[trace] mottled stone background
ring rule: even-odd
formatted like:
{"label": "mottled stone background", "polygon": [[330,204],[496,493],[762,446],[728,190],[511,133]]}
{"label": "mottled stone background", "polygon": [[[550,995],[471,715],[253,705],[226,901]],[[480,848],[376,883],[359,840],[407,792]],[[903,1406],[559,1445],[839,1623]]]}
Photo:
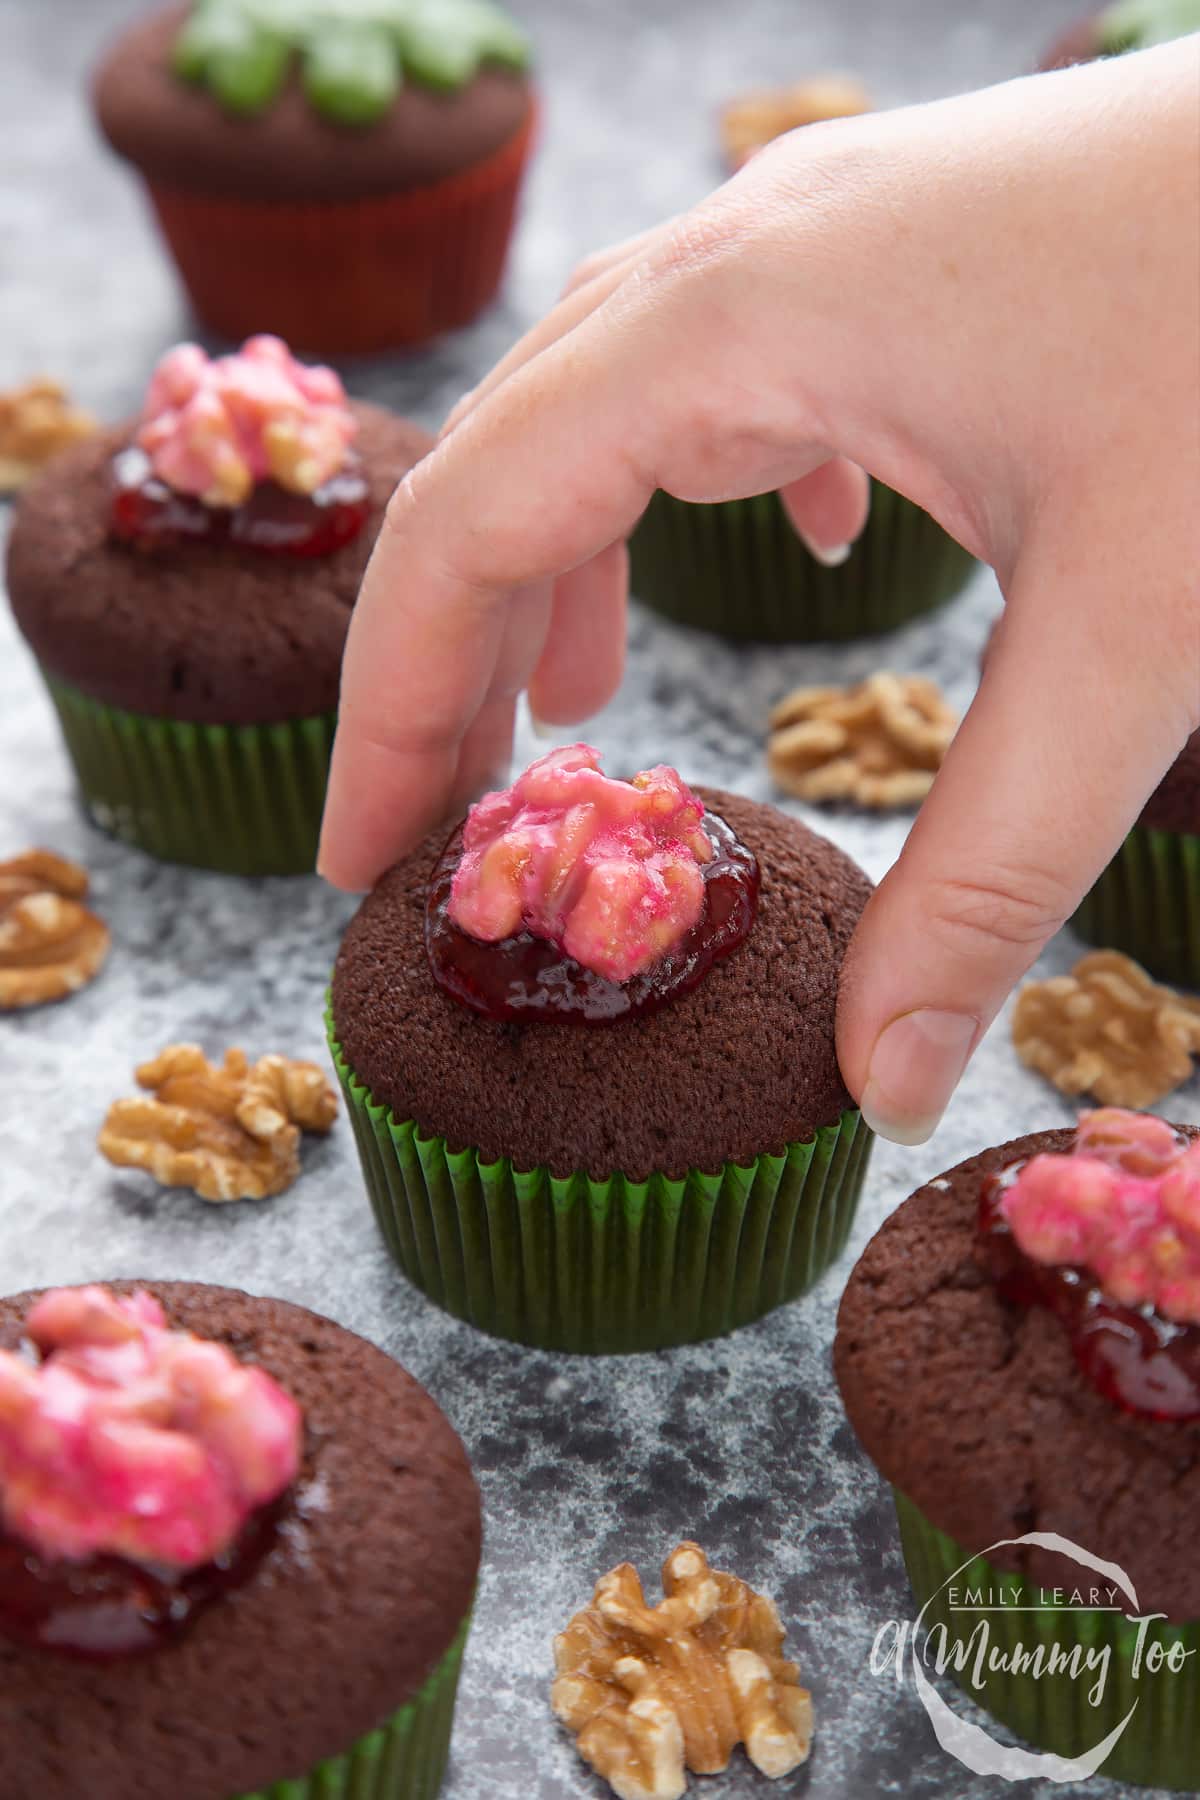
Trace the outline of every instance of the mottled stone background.
{"label": "mottled stone background", "polygon": [[[591,1361],[531,1353],[490,1341],[436,1310],[394,1275],[367,1212],[348,1128],[309,1152],[302,1181],[277,1201],[218,1209],[111,1170],[93,1151],[97,1123],[140,1059],[173,1038],[322,1057],[321,994],[350,903],[311,880],[251,884],[161,867],[100,837],[80,819],[48,706],[6,615],[0,615],[0,856],[41,841],[87,861],[116,945],[104,978],[67,1006],[0,1023],[0,1288],[138,1273],[229,1282],[315,1306],[386,1346],[428,1385],[464,1434],[484,1488],[488,1525],[482,1585],[458,1717],[447,1800],[542,1800],[601,1795],[547,1711],[551,1637],[606,1567],[627,1556],[650,1572],[682,1535],[778,1597],[817,1705],[818,1737],[809,1769],[770,1791],[742,1760],[695,1792],[728,1797],[777,1792],[840,1800],[985,1796],[1005,1784],[974,1780],[939,1750],[915,1696],[869,1674],[866,1658],[877,1627],[909,1606],[888,1494],[853,1443],[831,1383],[829,1349],[837,1300],[851,1262],[875,1226],[920,1180],[988,1142],[1071,1119],[1071,1108],[1014,1061],[1006,1018],[991,1033],[934,1141],[916,1151],[879,1147],[851,1250],[810,1300],[715,1345],[628,1360]],[[517,0],[541,45],[547,119],[504,300],[479,327],[423,356],[347,368],[349,387],[434,423],[553,297],[578,256],[683,207],[718,178],[712,115],[721,98],[747,84],[837,66],[859,71],[885,105],[926,98],[1019,74],[1072,11],[1072,0],[740,0]],[[127,0],[0,0],[0,386],[42,369],[60,374],[98,411],[114,417],[133,407],[154,357],[190,326],[131,179],[94,141],[81,82],[99,44],[138,8]],[[591,735],[624,766],[675,759],[689,776],[767,795],[759,747],[766,708],[792,682],[861,676],[879,664],[932,673],[965,705],[998,591],[982,573],[965,599],[887,642],[834,651],[741,652],[636,615],[627,683]],[[879,878],[900,849],[905,822],[834,816],[823,826]],[[1067,967],[1077,947],[1067,938],[1046,955],[1043,971]],[[1176,1116],[1197,1117],[1195,1086],[1171,1102]]]}

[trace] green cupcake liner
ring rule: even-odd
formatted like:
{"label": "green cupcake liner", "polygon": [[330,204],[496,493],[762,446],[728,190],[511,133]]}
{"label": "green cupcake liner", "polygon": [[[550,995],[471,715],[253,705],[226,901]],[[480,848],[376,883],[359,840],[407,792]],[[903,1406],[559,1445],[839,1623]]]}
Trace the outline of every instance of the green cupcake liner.
{"label": "green cupcake liner", "polygon": [[307,873],[313,870],[336,718],[333,713],[275,724],[246,726],[197,724],[143,715],[101,704],[43,671],[88,812],[99,828],[161,860],[234,874],[259,876]]}
{"label": "green cupcake liner", "polygon": [[[1066,1757],[1078,1757],[1099,1744],[1133,1708],[1130,1720],[1097,1775],[1106,1779],[1194,1792],[1200,1787],[1200,1655],[1185,1653],[1200,1651],[1200,1622],[1172,1625],[1157,1620],[1149,1629],[1135,1676],[1135,1652],[1138,1630],[1123,1614],[1089,1609],[1054,1611],[1010,1610],[1037,1585],[973,1556],[933,1525],[900,1490],[893,1489],[907,1571],[927,1630],[944,1624],[950,1642],[965,1643],[980,1622],[986,1622],[989,1647],[1008,1659],[1019,1646],[1028,1652],[1060,1646],[1065,1654],[1076,1644],[1098,1656],[1108,1649],[1108,1665],[1104,1692],[1097,1706],[1086,1698],[1099,1667],[1073,1681],[1068,1674],[989,1672],[982,1690],[971,1685],[970,1669],[957,1670],[952,1660],[946,1670],[969,1697],[1035,1748]],[[944,1586],[952,1576],[955,1588],[981,1588],[1009,1595],[1007,1605],[986,1611],[951,1609]],[[1180,1671],[1148,1667],[1148,1647],[1153,1641],[1165,1651],[1178,1644],[1186,1658]]]}
{"label": "green cupcake liner", "polygon": [[709,629],[733,640],[781,643],[841,640],[883,633],[945,602],[962,588],[974,567],[974,559],[925,512],[894,491],[875,482],[867,527],[843,565],[827,569],[799,541],[776,494],[707,505],[690,504],[656,492],[630,541],[632,591],[644,603],[677,622]]}
{"label": "green cupcake liner", "polygon": [[416,1696],[391,1716],[384,1725],[361,1738],[344,1754],[323,1760],[305,1776],[279,1781],[238,1800],[433,1800],[439,1791],[447,1762],[459,1674],[470,1623],[468,1615],[443,1659],[438,1663]]}
{"label": "green cupcake liner", "polygon": [[331,1011],[326,1021],[332,1056],[346,1099],[375,1216],[392,1255],[412,1283],[451,1313],[496,1336],[533,1346],[582,1353],[620,1353],[665,1348],[721,1335],[804,1293],[841,1253],[853,1221],[873,1134],[852,1109],[808,1141],[745,1166],[728,1163],[717,1175],[691,1171],[685,1179],[556,1177],[544,1169],[518,1171],[506,1160],[487,1163],[474,1150],[451,1151],[442,1138],[423,1136],[414,1122],[397,1120],[353,1075],[336,1040]]}
{"label": "green cupcake liner", "polygon": [[1127,953],[1160,979],[1200,989],[1200,836],[1135,827],[1073,916],[1071,926],[1087,942]]}

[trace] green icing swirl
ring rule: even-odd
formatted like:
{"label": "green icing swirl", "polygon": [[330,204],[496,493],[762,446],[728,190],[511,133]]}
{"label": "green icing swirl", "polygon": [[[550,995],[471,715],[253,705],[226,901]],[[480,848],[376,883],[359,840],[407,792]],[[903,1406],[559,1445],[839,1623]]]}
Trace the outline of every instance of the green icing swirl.
{"label": "green icing swirl", "polygon": [[251,116],[268,108],[284,86],[294,59],[298,58],[304,90],[315,111],[343,125],[369,126],[386,113],[405,79],[435,90],[456,91],[468,83],[485,63],[523,71],[529,64],[529,46],[523,31],[491,0],[197,0],[174,45],[173,66],[179,77],[207,88],[226,111]]}
{"label": "green icing swirl", "polygon": [[1174,40],[1200,30],[1200,0],[1116,0],[1099,15],[1100,46],[1108,53],[1116,54]]}

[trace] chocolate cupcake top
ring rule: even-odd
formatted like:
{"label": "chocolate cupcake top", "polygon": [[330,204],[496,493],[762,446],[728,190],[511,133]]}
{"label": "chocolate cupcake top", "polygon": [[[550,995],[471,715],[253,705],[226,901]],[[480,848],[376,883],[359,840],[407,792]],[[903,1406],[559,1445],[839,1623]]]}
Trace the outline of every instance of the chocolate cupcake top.
{"label": "chocolate cupcake top", "polygon": [[[430,1397],[384,1353],[330,1321],[296,1306],[191,1283],[148,1283],[172,1323],[229,1348],[240,1363],[260,1366],[298,1402],[304,1419],[304,1450],[295,1503],[258,1568],[197,1618],[186,1636],[139,1657],[106,1663],[23,1649],[0,1633],[0,1746],[6,1793],[44,1800],[77,1800],[81,1792],[133,1800],[201,1800],[262,1790],[285,1776],[297,1776],[382,1723],[417,1690],[448,1649],[470,1606],[480,1551],[480,1501],[461,1443]],[[15,1349],[33,1294],[0,1300],[0,1348]]]}
{"label": "chocolate cupcake top", "polygon": [[299,556],[261,555],[227,542],[187,541],[142,547],[113,537],[114,457],[132,442],[136,420],[101,434],[56,458],[21,496],[7,550],[9,599],[19,626],[45,669],[98,701],[144,714],[200,723],[247,725],[307,717],[335,709],[346,630],[367,560],[395,485],[433,443],[421,428],[373,405],[352,401],[348,407],[357,428],[354,444],[363,486],[363,521],[355,536],[327,554]]}
{"label": "chocolate cupcake top", "polygon": [[349,927],[337,959],[332,990],[333,1028],[351,1072],[399,1119],[414,1119],[423,1132],[446,1139],[451,1149],[475,1148],[487,1160],[508,1157],[519,1170],[544,1167],[560,1177],[581,1169],[596,1180],[618,1171],[637,1181],[659,1172],[678,1179],[694,1168],[712,1172],[807,1139],[853,1104],[840,1076],[834,1045],[836,992],[842,959],[871,889],[867,877],[836,846],[771,807],[703,787],[695,793],[758,860],[757,913],[744,941],[659,1009],[597,1025],[488,1019],[452,997],[434,980],[426,947],[426,899],[448,835],[442,828],[382,878]]}
{"label": "chocolate cupcake top", "polygon": [[[1035,1530],[1058,1533],[1128,1571],[1143,1608],[1179,1620],[1200,1618],[1200,1566],[1194,1554],[1194,1522],[1200,1503],[1200,1420],[1156,1418],[1118,1406],[1085,1376],[1064,1322],[1045,1304],[1019,1305],[1004,1297],[989,1265],[978,1213],[987,1178],[1040,1154],[1071,1151],[1074,1131],[1037,1133],[974,1156],[917,1191],[879,1230],[852,1273],[839,1312],[834,1367],[847,1412],[865,1450],[886,1477],[936,1525],[971,1554]],[[1046,1550],[1024,1547],[989,1552],[991,1561],[1049,1586],[1072,1583],[1078,1570]],[[1200,1138],[1197,1128],[1177,1127],[1182,1138]]]}
{"label": "chocolate cupcake top", "polygon": [[201,193],[261,201],[329,202],[394,192],[459,173],[506,144],[528,122],[532,104],[523,39],[498,9],[469,0],[376,0],[355,19],[332,19],[309,0],[234,0],[221,8],[175,5],[136,23],[117,40],[96,71],[92,90],[99,123],[111,146],[157,184]]}

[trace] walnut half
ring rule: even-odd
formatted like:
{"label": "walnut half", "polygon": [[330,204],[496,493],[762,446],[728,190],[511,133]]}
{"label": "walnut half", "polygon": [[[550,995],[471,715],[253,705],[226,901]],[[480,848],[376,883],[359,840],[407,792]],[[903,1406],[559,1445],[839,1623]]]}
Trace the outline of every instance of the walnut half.
{"label": "walnut half", "polygon": [[85,869],[49,851],[36,848],[0,864],[0,1010],[16,1010],[61,1000],[94,979],[108,955],[112,938],[105,924],[82,904],[90,883]]}
{"label": "walnut half", "polygon": [[735,98],[723,108],[720,117],[720,136],[728,168],[735,171],[766,143],[794,128],[871,111],[872,103],[865,89],[854,77],[838,74],[820,74],[781,88],[750,91]]}
{"label": "walnut half", "polygon": [[1023,1063],[1046,1076],[1064,1095],[1091,1093],[1108,1107],[1148,1108],[1191,1077],[1194,1056],[1200,1055],[1200,1003],[1155,982],[1139,964],[1115,950],[1098,950],[1081,957],[1070,974],[1027,984],[1018,995],[1012,1022],[1013,1043]]}
{"label": "walnut half", "polygon": [[0,393],[0,493],[16,492],[55,454],[99,430],[94,417],[72,405],[62,385],[47,377],[38,377],[13,390]]}
{"label": "walnut half", "polygon": [[773,779],[782,790],[810,802],[847,802],[878,809],[916,805],[926,796],[958,724],[936,684],[925,678],[880,671],[853,687],[823,686],[800,687],[785,697],[770,713],[766,760]]}
{"label": "walnut half", "polygon": [[812,1698],[799,1684],[797,1666],[781,1655],[785,1633],[774,1604],[733,1575],[713,1571],[697,1544],[684,1542],[667,1558],[662,1571],[664,1600],[648,1607],[637,1572],[630,1564],[619,1565],[597,1583],[591,1606],[577,1614],[555,1641],[556,1676],[550,1695],[555,1714],[577,1737],[578,1752],[612,1787],[621,1800],[678,1800],[686,1791],[686,1768],[700,1774],[722,1771],[739,1741],[756,1768],[770,1777],[785,1775],[808,1758],[812,1735]]}
{"label": "walnut half", "polygon": [[337,1110],[336,1094],[317,1065],[270,1054],[251,1066],[241,1049],[228,1049],[221,1068],[209,1063],[198,1045],[174,1044],[136,1070],[136,1079],[151,1095],[118,1100],[110,1108],[99,1136],[100,1152],[113,1164],[146,1170],[165,1186],[189,1186],[203,1199],[219,1202],[273,1196],[288,1187],[298,1176],[301,1130],[324,1134],[331,1129]]}

